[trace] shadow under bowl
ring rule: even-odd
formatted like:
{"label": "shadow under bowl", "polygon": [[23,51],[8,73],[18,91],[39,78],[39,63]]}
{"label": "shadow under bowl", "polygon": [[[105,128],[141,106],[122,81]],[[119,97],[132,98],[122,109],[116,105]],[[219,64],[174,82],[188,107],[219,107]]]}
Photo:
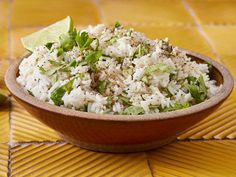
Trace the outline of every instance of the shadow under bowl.
{"label": "shadow under bowl", "polygon": [[222,88],[219,93],[213,97],[199,104],[177,111],[136,116],[99,114],[76,111],[71,109],[59,107],[39,100],[31,96],[23,90],[23,88],[15,81],[19,71],[18,69],[22,59],[10,66],[5,76],[5,81],[9,90],[16,100],[31,114],[40,121],[58,132],[62,138],[71,143],[90,150],[105,152],[114,152],[118,153],[143,151],[153,149],[167,144],[176,139],[177,135],[206,117],[214,111],[230,94],[233,88],[234,82],[232,76],[226,68],[220,64],[209,58],[185,49],[179,49],[185,51],[187,55],[197,62],[200,63],[207,62],[212,64],[213,69],[210,75],[211,79],[215,79],[218,84],[222,84]]}

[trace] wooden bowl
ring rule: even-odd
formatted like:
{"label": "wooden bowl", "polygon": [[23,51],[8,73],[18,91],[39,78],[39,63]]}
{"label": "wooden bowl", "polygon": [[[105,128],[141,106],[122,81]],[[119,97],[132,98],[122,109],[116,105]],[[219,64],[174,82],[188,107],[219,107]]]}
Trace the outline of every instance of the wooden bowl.
{"label": "wooden bowl", "polygon": [[18,75],[18,67],[22,59],[9,67],[5,77],[5,81],[8,88],[14,97],[26,110],[40,121],[58,132],[58,133],[62,138],[71,143],[90,150],[106,152],[115,152],[119,153],[124,152],[135,152],[153,149],[164,145],[176,139],[177,135],[181,132],[185,130],[203,119],[213,112],[230,94],[233,88],[234,82],[232,77],[228,70],[223,66],[211,59],[196,53],[183,49],[179,49],[186,52],[189,57],[198,62],[207,62],[213,64],[213,70],[210,76],[213,79],[217,80],[218,83],[223,85],[221,91],[213,97],[201,103],[186,109],[170,112],[134,116],[122,115],[106,115],[77,111],[66,108],[63,108],[43,102],[31,96],[23,90],[23,88],[16,82],[16,78]]}

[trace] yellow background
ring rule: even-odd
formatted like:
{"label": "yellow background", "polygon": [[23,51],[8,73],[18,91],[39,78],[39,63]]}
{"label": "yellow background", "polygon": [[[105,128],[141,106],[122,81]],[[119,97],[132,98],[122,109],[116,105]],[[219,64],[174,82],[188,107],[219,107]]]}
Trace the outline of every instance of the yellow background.
{"label": "yellow background", "polygon": [[[54,131],[39,122],[31,116],[11,97],[8,105],[0,107],[0,176],[75,176],[133,176],[137,177],[150,176],[176,176],[223,177],[236,176],[236,89],[218,110],[201,122],[181,134],[176,142],[154,151],[131,154],[109,154],[87,151],[66,143],[58,137]],[[236,79],[236,0],[230,0],[122,0],[0,0],[0,88],[6,89],[3,79],[7,67],[18,58],[24,55],[25,51],[21,45],[20,38],[49,24],[59,20],[68,15],[72,16],[76,25],[80,28],[92,24],[102,23],[111,24],[119,20],[124,26],[129,26],[144,33],[152,39],[168,37],[173,44],[196,51],[210,57],[227,66]]]}

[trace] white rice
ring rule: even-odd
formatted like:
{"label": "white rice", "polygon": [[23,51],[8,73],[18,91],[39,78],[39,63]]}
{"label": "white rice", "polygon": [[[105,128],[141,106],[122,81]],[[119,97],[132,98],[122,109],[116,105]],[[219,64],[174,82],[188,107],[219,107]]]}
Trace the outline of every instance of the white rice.
{"label": "white rice", "polygon": [[[217,86],[216,81],[209,79],[209,68],[207,64],[199,64],[187,57],[185,53],[181,52],[175,47],[170,46],[167,40],[151,40],[147,38],[141,33],[135,32],[131,29],[108,27],[102,24],[93,27],[90,26],[82,31],[89,33],[90,38],[96,38],[99,42],[99,48],[103,53],[96,64],[97,72],[91,71],[89,66],[80,64],[89,52],[96,50],[97,43],[96,39],[90,44],[90,48],[82,51],[79,46],[74,46],[72,50],[65,52],[59,58],[57,55],[60,44],[54,43],[50,50],[44,46],[37,47],[29,57],[24,58],[19,67],[19,74],[17,81],[23,88],[37,98],[43,101],[55,104],[51,97],[56,88],[61,87],[74,78],[71,90],[64,93],[60,106],[83,111],[98,113],[119,114],[123,114],[125,109],[132,106],[142,108],[145,114],[159,112],[166,108],[174,107],[175,104],[181,104],[188,103],[190,106],[198,103],[185,86],[188,77],[191,76],[198,78],[203,77],[207,90],[207,99],[213,96],[220,90],[221,86]],[[55,66],[48,61],[50,60],[68,63],[75,60],[78,64],[75,66],[70,66],[66,72],[58,70],[54,73],[50,75],[41,72],[40,67],[47,71],[52,71]],[[147,74],[145,69],[149,66],[161,63],[174,69],[171,71],[157,71]],[[148,52],[140,56],[133,57],[138,50],[138,46],[144,44],[148,46]],[[105,90],[102,94],[96,89],[99,81],[104,81],[106,84]],[[125,98],[128,102],[121,101],[120,97]],[[118,39],[111,42],[114,37]],[[142,79],[147,79],[148,83]]]}

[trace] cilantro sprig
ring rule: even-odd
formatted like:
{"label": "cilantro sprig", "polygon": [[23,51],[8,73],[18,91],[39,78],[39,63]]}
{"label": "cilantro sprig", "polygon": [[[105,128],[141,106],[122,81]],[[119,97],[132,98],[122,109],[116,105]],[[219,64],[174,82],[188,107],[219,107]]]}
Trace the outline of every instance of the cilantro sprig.
{"label": "cilantro sprig", "polygon": [[191,76],[187,78],[188,82],[189,83],[184,86],[188,89],[188,90],[193,98],[195,99],[197,103],[203,102],[207,97],[207,88],[204,81],[202,74],[198,79],[195,77]]}

